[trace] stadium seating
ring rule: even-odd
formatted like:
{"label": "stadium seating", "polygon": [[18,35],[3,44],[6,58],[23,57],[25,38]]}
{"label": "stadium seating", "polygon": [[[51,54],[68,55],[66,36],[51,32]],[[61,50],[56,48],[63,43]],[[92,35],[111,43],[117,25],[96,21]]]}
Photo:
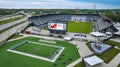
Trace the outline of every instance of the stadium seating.
{"label": "stadium seating", "polygon": [[116,29],[113,27],[113,23],[111,22],[109,22],[103,19],[100,15],[96,14],[46,14],[48,15],[43,15],[32,17],[29,18],[30,21],[35,25],[41,29],[47,27],[47,23],[50,22],[52,22],[54,20],[60,20],[69,21],[73,21],[88,22],[93,22],[95,26],[95,31],[106,32],[107,29],[107,31],[116,32],[114,30]]}

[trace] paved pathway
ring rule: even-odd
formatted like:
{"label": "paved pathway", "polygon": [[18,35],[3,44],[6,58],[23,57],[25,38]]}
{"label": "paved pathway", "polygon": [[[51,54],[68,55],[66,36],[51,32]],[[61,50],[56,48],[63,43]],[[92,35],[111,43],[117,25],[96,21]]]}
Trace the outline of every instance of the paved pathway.
{"label": "paved pathway", "polygon": [[77,64],[82,61],[82,58],[82,57],[87,56],[92,54],[92,52],[87,48],[89,47],[87,47],[85,42],[76,41],[72,41],[70,42],[76,45],[77,43],[77,48],[79,48],[78,51],[81,57],[81,58],[80,58],[72,63],[66,66],[67,67],[72,67],[76,65]]}
{"label": "paved pathway", "polygon": [[[75,41],[73,41],[70,43],[77,44],[77,48],[79,48],[79,50],[78,50],[81,57],[81,58],[85,56],[91,55],[92,53],[88,48],[85,43],[86,42]],[[92,67],[117,67],[117,66],[120,62],[120,53],[116,56],[115,56],[111,62],[107,64],[106,63],[102,63]],[[67,66],[68,67],[72,67],[78,63],[82,61],[82,60],[79,59],[75,61]],[[89,67],[88,65],[87,67]],[[79,61],[78,62],[78,60],[79,60]]]}
{"label": "paved pathway", "polygon": [[118,42],[120,42],[120,39],[110,39],[110,40]]}
{"label": "paved pathway", "polygon": [[76,65],[77,64],[82,61],[82,58],[79,58],[79,59],[68,65],[65,67],[72,67]]}
{"label": "paved pathway", "polygon": [[85,42],[77,41],[73,41],[70,43],[77,44],[77,46],[79,53],[81,57],[87,56],[92,54],[92,53],[86,45],[86,43]]}
{"label": "paved pathway", "polygon": [[120,53],[117,55],[116,55],[108,65],[111,67],[117,67],[117,66],[120,62]]}

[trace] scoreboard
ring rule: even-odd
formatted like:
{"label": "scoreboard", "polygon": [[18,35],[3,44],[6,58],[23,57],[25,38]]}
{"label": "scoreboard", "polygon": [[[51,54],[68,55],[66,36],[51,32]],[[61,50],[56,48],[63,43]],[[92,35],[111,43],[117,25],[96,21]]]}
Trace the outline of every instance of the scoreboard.
{"label": "scoreboard", "polygon": [[52,32],[59,32],[57,33],[61,32],[60,33],[68,31],[67,30],[67,25],[66,21],[51,21],[53,22],[49,22],[48,25],[48,29]]}

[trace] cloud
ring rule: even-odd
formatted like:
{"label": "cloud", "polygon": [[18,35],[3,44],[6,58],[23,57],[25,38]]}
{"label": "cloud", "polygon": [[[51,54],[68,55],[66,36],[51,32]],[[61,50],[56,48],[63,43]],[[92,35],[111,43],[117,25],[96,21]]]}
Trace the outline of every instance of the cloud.
{"label": "cloud", "polygon": [[[59,8],[64,9],[62,8],[67,9],[71,9],[75,8],[84,9],[93,9],[93,7],[94,3],[86,2],[71,1],[67,0],[43,0],[45,1],[41,0],[28,0],[30,1],[26,0],[0,0],[0,8],[19,8],[17,9],[22,8],[33,8],[48,9],[52,9]],[[107,5],[98,3],[96,3],[96,9],[115,9],[120,8],[120,6]]]}

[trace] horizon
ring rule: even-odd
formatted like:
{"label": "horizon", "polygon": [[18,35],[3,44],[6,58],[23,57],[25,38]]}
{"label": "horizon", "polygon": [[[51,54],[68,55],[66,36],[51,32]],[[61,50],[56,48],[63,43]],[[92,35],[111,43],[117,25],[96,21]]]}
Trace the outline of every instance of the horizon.
{"label": "horizon", "polygon": [[1,1],[0,4],[0,8],[9,9],[76,9],[74,8],[81,9],[120,9],[120,5],[119,3],[120,1],[118,0],[109,0],[111,1],[107,0],[102,1],[98,0],[99,1],[94,0],[88,1],[90,0],[83,0],[85,1],[79,0],[62,0],[58,1],[54,0],[28,0],[30,1],[26,0],[19,0],[21,1],[13,0],[0,0]]}

